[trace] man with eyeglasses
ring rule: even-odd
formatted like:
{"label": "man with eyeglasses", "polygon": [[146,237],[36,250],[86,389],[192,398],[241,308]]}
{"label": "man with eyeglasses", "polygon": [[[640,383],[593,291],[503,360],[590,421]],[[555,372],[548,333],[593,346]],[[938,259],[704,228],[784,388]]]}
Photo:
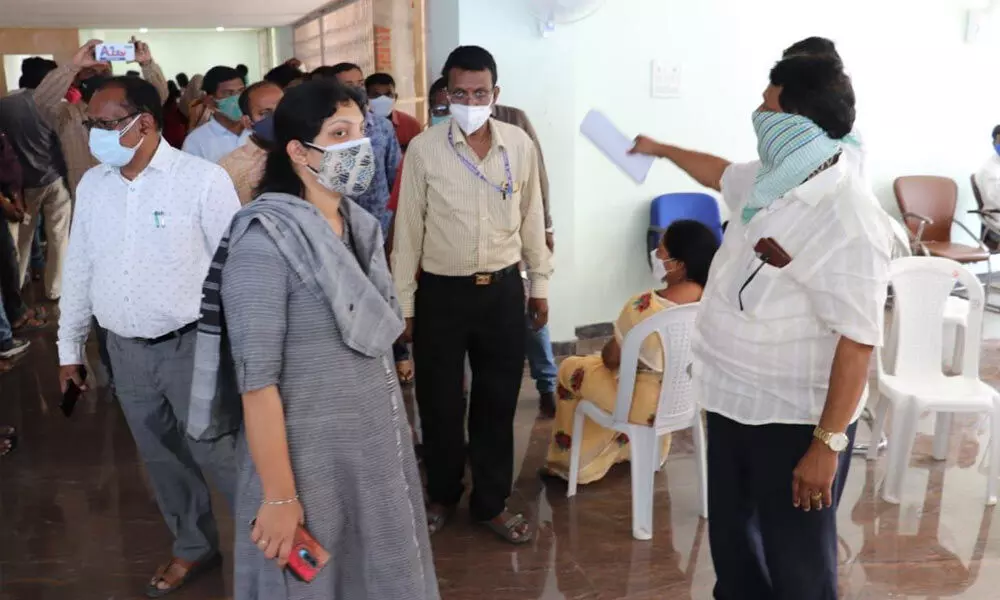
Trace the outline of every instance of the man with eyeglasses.
{"label": "man with eyeglasses", "polygon": [[93,315],[107,331],[107,345],[113,367],[120,404],[150,478],[157,503],[174,538],[172,557],[154,576],[145,589],[150,597],[163,596],[219,562],[219,538],[203,470],[232,504],[235,486],[234,431],[208,442],[197,442],[185,436],[184,423],[188,412],[202,285],[220,240],[240,206],[234,186],[221,167],[170,147],[162,138],[162,104],[154,87],[140,78],[116,77],[101,84],[88,106],[89,147],[101,164],[86,172],[79,186],[66,264],[58,337],[61,387],[86,387],[83,371],[84,347]]}
{"label": "man with eyeglasses", "polygon": [[[89,41],[76,51],[70,63],[59,67],[47,75],[34,92],[34,97],[42,116],[56,130],[66,163],[68,189],[75,198],[76,188],[85,172],[98,163],[88,149],[89,133],[82,123],[86,118],[87,105],[97,87],[111,76],[111,64],[96,61],[94,49],[103,41],[94,39]],[[131,42],[135,44],[135,62],[139,64],[144,79],[154,86],[162,102],[166,101],[169,94],[167,80],[161,69],[153,59],[149,46],[133,37]],[[63,101],[70,86],[78,87],[82,94],[82,101],[74,104]]]}
{"label": "man with eyeglasses", "polygon": [[[428,525],[433,535],[454,513],[463,492],[463,476],[468,457],[474,484],[469,505],[473,518],[504,539],[517,545],[531,540],[532,532],[528,520],[506,508],[513,480],[513,424],[525,358],[525,301],[519,264],[525,262],[530,284],[527,312],[537,330],[548,321],[548,281],[552,273],[551,254],[546,245],[538,156],[534,143],[522,129],[490,118],[498,94],[496,61],[481,47],[465,46],[452,51],[441,74],[447,78],[452,122],[429,129],[411,142],[404,165],[392,258],[392,269],[407,326],[401,341],[413,340],[416,360],[416,396],[420,412],[429,500]],[[465,355],[469,356],[473,375],[468,418],[468,452],[465,447],[466,403],[462,389]]]}

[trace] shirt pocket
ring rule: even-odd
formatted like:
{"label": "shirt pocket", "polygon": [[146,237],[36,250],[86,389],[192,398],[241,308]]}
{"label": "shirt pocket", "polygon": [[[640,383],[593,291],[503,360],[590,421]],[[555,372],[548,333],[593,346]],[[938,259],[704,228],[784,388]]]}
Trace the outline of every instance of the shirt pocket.
{"label": "shirt pocket", "polygon": [[523,189],[525,184],[517,182],[513,192],[504,193],[496,191],[490,194],[487,204],[487,210],[492,230],[502,238],[512,237],[520,231],[521,221],[521,204]]}

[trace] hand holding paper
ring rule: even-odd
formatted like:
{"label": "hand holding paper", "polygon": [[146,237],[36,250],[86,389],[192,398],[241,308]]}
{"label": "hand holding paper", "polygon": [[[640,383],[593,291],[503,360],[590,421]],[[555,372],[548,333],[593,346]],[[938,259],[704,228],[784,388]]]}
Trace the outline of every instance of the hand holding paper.
{"label": "hand holding paper", "polygon": [[580,131],[588,139],[607,157],[635,181],[640,184],[644,182],[655,159],[651,156],[632,152],[636,145],[631,137],[627,136],[619,130],[615,126],[603,113],[592,109],[586,116],[581,125]]}

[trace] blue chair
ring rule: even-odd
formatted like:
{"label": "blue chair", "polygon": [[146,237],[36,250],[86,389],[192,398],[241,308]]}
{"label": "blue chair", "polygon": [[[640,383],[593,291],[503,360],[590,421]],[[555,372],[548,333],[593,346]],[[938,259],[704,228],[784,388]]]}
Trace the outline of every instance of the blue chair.
{"label": "blue chair", "polygon": [[670,224],[678,220],[687,219],[701,222],[716,234],[721,245],[723,230],[720,211],[716,199],[710,195],[703,193],[691,193],[686,192],[661,195],[652,201],[650,215],[650,225],[648,230],[647,253],[657,247],[663,234]]}

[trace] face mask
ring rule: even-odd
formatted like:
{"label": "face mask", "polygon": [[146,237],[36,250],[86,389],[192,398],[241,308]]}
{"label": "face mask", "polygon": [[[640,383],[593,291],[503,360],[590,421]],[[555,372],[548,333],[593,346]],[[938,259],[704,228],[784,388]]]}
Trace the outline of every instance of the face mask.
{"label": "face mask", "polygon": [[741,217],[744,224],[748,223],[758,212],[803,183],[821,167],[839,154],[841,150],[841,141],[830,138],[826,132],[809,118],[797,114],[755,111],[752,119],[758,142],[758,152],[762,165],[756,177],[751,197],[743,209]]}
{"label": "face mask", "polygon": [[486,124],[492,113],[492,105],[482,106],[473,106],[457,104],[452,104],[450,107],[451,115],[463,132],[469,134],[476,132]]}
{"label": "face mask", "polygon": [[668,272],[664,263],[657,255],[658,249],[653,249],[650,253],[650,259],[654,278],[659,282],[665,282]]}
{"label": "face mask", "polygon": [[994,144],[995,151],[999,154],[1000,154],[1000,144]]}
{"label": "face mask", "polygon": [[253,123],[251,127],[254,133],[260,140],[271,143],[275,141],[273,113],[267,115],[257,122]]}
{"label": "face mask", "polygon": [[372,111],[377,116],[383,118],[387,118],[391,116],[395,100],[390,96],[382,96],[371,99],[369,103]]}
{"label": "face mask", "polygon": [[121,145],[120,138],[125,135],[138,120],[141,115],[137,115],[127,127],[121,131],[95,128],[90,130],[89,139],[89,148],[91,153],[100,163],[110,166],[120,168],[130,163],[144,139],[144,136],[135,147],[129,148]]}
{"label": "face mask", "polygon": [[239,106],[239,96],[230,96],[216,102],[217,110],[222,114],[231,120],[236,121],[241,120],[243,113]]}
{"label": "face mask", "polygon": [[451,120],[451,115],[432,115],[430,121],[432,126]]}
{"label": "face mask", "polygon": [[334,192],[353,198],[363,194],[368,188],[375,174],[375,158],[370,138],[364,138],[336,145],[324,148],[311,143],[307,145],[324,153],[318,170],[310,168],[316,173],[317,179],[322,186]]}

